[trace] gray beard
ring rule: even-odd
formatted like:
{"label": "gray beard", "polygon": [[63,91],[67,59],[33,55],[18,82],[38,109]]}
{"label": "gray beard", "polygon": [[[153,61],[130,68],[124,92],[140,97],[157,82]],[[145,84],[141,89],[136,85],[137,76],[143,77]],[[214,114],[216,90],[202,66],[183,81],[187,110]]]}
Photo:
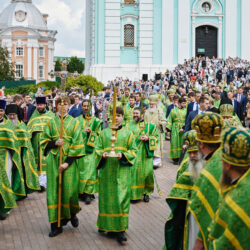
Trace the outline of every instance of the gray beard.
{"label": "gray beard", "polygon": [[14,127],[16,128],[18,124],[18,118],[14,119],[12,119],[10,120]]}
{"label": "gray beard", "polygon": [[200,173],[205,165],[206,161],[202,159],[202,155],[201,152],[199,152],[198,161],[195,161],[189,160],[189,172],[191,173],[191,177],[193,181],[196,181],[198,178],[200,174]]}
{"label": "gray beard", "polygon": [[155,113],[156,112],[156,108],[150,108],[148,109],[150,113]]}

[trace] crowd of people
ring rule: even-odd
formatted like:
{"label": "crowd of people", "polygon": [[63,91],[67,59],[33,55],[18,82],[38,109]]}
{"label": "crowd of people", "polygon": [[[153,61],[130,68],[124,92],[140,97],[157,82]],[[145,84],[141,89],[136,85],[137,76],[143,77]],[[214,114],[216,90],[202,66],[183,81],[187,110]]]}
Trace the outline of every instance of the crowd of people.
{"label": "crowd of people", "polygon": [[[63,227],[69,222],[76,228],[79,223],[77,214],[80,210],[79,199],[90,205],[98,192],[99,210],[97,222],[99,233],[113,234],[121,244],[127,240],[125,232],[128,228],[128,223],[130,203],[135,203],[141,199],[148,203],[155,184],[154,170],[164,165],[163,157],[165,141],[170,141],[169,157],[175,165],[180,165],[175,183],[167,198],[167,202],[172,211],[165,225],[165,249],[234,249],[247,249],[249,245],[250,210],[249,197],[250,133],[249,129],[250,117],[250,62],[239,59],[193,58],[172,69],[166,71],[159,80],[135,81],[118,77],[112,81],[99,93],[94,93],[90,85],[85,94],[79,87],[73,87],[65,93],[53,86],[51,94],[45,95],[40,87],[36,94],[27,93],[23,95],[5,96],[2,89],[0,101],[0,180],[0,219],[6,219],[10,209],[17,207],[16,200],[24,198],[33,191],[46,192],[49,221],[51,228],[50,237],[54,237],[63,232]],[[60,174],[63,182],[59,185]],[[115,134],[115,142],[110,140]],[[110,153],[115,149],[115,154]]]}

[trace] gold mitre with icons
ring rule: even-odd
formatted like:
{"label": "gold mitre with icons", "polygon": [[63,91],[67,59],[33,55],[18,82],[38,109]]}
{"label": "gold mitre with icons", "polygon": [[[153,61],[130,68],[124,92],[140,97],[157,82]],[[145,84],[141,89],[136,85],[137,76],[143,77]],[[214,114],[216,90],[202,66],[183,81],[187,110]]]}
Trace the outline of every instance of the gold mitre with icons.
{"label": "gold mitre with icons", "polygon": [[233,105],[229,104],[224,104],[222,105],[221,105],[219,109],[220,113],[221,116],[226,117],[233,117],[234,112],[234,108]]}
{"label": "gold mitre with icons", "polygon": [[197,132],[197,141],[203,142],[206,143],[220,143],[221,141],[221,133],[224,127],[224,122],[222,116],[216,113],[211,112],[207,112],[196,116],[194,120],[192,122],[192,129],[195,129]]}
{"label": "gold mitre with icons", "polygon": [[240,128],[233,127],[229,127],[223,131],[222,140],[222,159],[226,162],[234,166],[245,167],[246,165],[246,167],[250,165],[250,130],[242,127]]}
{"label": "gold mitre with icons", "polygon": [[189,131],[184,134],[183,141],[186,146],[187,152],[198,151],[199,148],[198,147],[197,138],[196,140],[197,134],[196,130],[192,130],[190,131]]}

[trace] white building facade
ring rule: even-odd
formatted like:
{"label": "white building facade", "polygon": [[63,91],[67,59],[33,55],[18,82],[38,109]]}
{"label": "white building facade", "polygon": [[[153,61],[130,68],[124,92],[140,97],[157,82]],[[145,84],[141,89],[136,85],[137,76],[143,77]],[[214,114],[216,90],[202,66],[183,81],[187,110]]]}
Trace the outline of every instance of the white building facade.
{"label": "white building facade", "polygon": [[54,49],[55,37],[58,31],[49,30],[47,26],[47,20],[48,16],[47,14],[43,14],[32,4],[32,0],[12,0],[8,6],[0,14],[0,46],[8,48],[10,60],[15,63],[16,79],[23,78],[30,80],[35,80],[39,82],[50,79],[48,73],[52,70],[54,70]]}
{"label": "white building facade", "polygon": [[250,26],[250,15],[248,14],[250,7],[250,0],[87,0],[86,22],[87,26],[86,33],[86,58],[85,73],[93,75],[99,80],[106,82],[113,79],[117,76],[127,77],[134,80],[140,80],[143,74],[148,74],[148,78],[154,78],[155,73],[165,72],[167,68],[171,68],[187,59],[199,55],[213,56],[221,58],[234,57],[239,57],[245,59],[250,60],[250,51],[248,43],[250,39],[249,24]]}

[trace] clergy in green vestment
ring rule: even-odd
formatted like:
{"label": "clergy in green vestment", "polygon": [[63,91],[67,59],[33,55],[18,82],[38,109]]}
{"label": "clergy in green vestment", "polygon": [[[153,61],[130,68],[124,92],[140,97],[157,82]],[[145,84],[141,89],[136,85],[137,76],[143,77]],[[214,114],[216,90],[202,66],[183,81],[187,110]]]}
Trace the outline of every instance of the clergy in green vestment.
{"label": "clergy in green vestment", "polygon": [[25,188],[20,157],[19,150],[17,142],[17,138],[15,134],[14,128],[11,123],[5,115],[6,101],[4,100],[0,100],[0,184],[0,220],[6,219],[6,213],[11,209],[17,207],[16,200],[16,195],[25,196]]}
{"label": "clergy in green vestment", "polygon": [[[111,101],[108,105],[106,112],[107,112],[107,117],[110,122],[112,120],[110,120],[112,116],[113,105],[113,101]],[[117,101],[116,104],[117,107],[122,107],[122,103],[119,101]]]}
{"label": "clergy in green vestment", "polygon": [[46,97],[37,97],[36,100],[36,109],[32,115],[27,125],[29,133],[31,134],[31,142],[33,149],[37,166],[37,168],[39,176],[39,182],[41,187],[41,191],[45,191],[47,182],[46,179],[46,167],[45,158],[43,155],[43,150],[41,146],[40,145],[41,140],[41,136],[43,132],[47,125],[48,121],[53,119],[54,117],[54,113],[46,110]]}
{"label": "clergy in green vestment", "polygon": [[126,106],[125,104],[124,111],[124,120],[125,124],[127,124],[133,121],[133,113],[135,106],[136,99],[134,95],[130,95],[129,100],[129,104],[128,102]]}
{"label": "clergy in green vestment", "polygon": [[219,109],[221,101],[221,96],[220,98],[221,94],[220,92],[215,92],[214,95],[214,107],[218,109]]}
{"label": "clergy in green vestment", "polygon": [[170,151],[169,158],[172,159],[177,164],[179,159],[181,155],[183,142],[183,138],[185,122],[187,110],[186,109],[186,101],[184,98],[180,98],[179,101],[179,106],[172,109],[167,119],[167,124],[166,126],[168,131],[168,137],[170,134],[170,130],[171,132],[171,138]]}
{"label": "clergy in green vestment", "polygon": [[188,222],[185,218],[187,205],[189,199],[191,195],[193,185],[203,167],[203,160],[198,148],[198,144],[196,140],[196,130],[192,130],[185,133],[183,138],[184,146],[187,152],[188,157],[182,161],[181,165],[177,173],[176,182],[172,188],[166,200],[171,210],[171,213],[165,225],[165,249],[171,250],[178,249],[183,249],[184,241],[184,230],[185,226],[188,226]]}
{"label": "clergy in green vestment", "polygon": [[220,114],[224,120],[224,127],[232,127],[230,126],[237,127],[242,127],[242,122],[241,124],[240,120],[236,114],[234,117],[234,109],[233,105],[229,104],[224,104],[219,107]]}
{"label": "clergy in green vestment", "polygon": [[33,150],[31,143],[31,137],[24,122],[18,120],[19,110],[18,106],[15,104],[11,104],[6,106],[6,114],[14,127],[20,154],[21,158],[24,179],[25,181],[26,194],[28,194],[38,190],[40,190],[40,186],[38,176],[37,169],[37,165],[35,161],[35,158]]}
{"label": "clergy in green vestment", "polygon": [[[83,143],[83,139],[81,135],[81,129],[79,125],[79,121],[67,114],[70,102],[68,97],[61,97],[56,100],[57,115],[51,120],[49,120],[41,139],[41,144],[44,148],[44,155],[46,155],[47,185],[47,201],[49,220],[51,224],[51,231],[49,235],[50,237],[54,237],[62,232],[62,227],[70,220],[73,227],[78,227],[79,223],[76,215],[80,210],[78,198],[79,190],[79,171],[75,160],[85,156],[85,148]],[[61,189],[62,187],[61,204],[61,221],[62,226],[58,227],[58,184],[59,172],[62,173],[62,182]],[[64,114],[63,121],[63,130],[62,139],[60,138],[61,124],[61,108]],[[62,165],[59,166],[60,148],[62,146]],[[61,105],[62,101],[64,104],[63,109]]]}
{"label": "clergy in green vestment", "polygon": [[144,202],[149,202],[149,196],[154,190],[154,181],[153,164],[154,150],[158,147],[159,135],[156,127],[154,124],[148,123],[143,120],[143,115],[140,108],[135,108],[133,113],[133,117],[134,121],[128,124],[127,123],[127,128],[132,131],[134,136],[135,142],[137,149],[137,155],[134,166],[132,170],[131,189],[131,200],[139,200],[143,197]]}
{"label": "clergy in green vestment", "polygon": [[193,186],[191,196],[189,200],[187,211],[187,219],[190,226],[185,229],[185,234],[187,235],[188,241],[186,241],[185,249],[204,249],[202,248],[208,249],[208,237],[209,231],[208,229],[218,207],[220,198],[219,189],[219,183],[222,173],[222,164],[220,143],[221,141],[221,135],[224,125],[223,119],[219,114],[208,112],[196,116],[192,123],[192,129],[197,130],[197,140],[199,143],[199,148],[202,153],[203,157],[206,162],[198,178]]}
{"label": "clergy in green vestment", "polygon": [[96,145],[96,154],[99,170],[99,210],[97,224],[100,233],[105,231],[115,233],[117,239],[120,243],[127,240],[123,232],[129,229],[128,228],[130,204],[131,190],[131,173],[136,157],[136,148],[132,132],[122,126],[122,122],[124,115],[122,107],[116,107],[116,132],[115,130],[116,140],[114,144],[114,149],[117,155],[117,158],[109,157],[109,152],[110,154],[112,144],[110,139],[112,135],[112,130],[109,128],[105,129],[101,132]]}
{"label": "clergy in green vestment", "polygon": [[95,153],[95,146],[98,136],[102,129],[102,121],[95,117],[90,114],[91,106],[92,106],[90,100],[83,100],[82,105],[82,115],[78,117],[79,125],[81,129],[81,135],[82,135],[86,151],[86,156],[77,160],[78,167],[80,172],[80,183],[79,190],[81,199],[87,204],[90,204],[92,199],[94,198],[94,194],[98,193],[98,171],[96,166]]}
{"label": "clergy in green vestment", "polygon": [[129,101],[130,93],[130,89],[129,88],[125,88],[124,90],[124,94],[121,98],[121,101],[123,109],[124,109],[127,104]]}
{"label": "clergy in green vestment", "polygon": [[223,172],[220,184],[221,188],[222,199],[216,212],[212,222],[209,228],[209,249],[249,249],[250,245],[250,165],[250,129],[230,127],[224,131],[222,141],[222,158]]}

